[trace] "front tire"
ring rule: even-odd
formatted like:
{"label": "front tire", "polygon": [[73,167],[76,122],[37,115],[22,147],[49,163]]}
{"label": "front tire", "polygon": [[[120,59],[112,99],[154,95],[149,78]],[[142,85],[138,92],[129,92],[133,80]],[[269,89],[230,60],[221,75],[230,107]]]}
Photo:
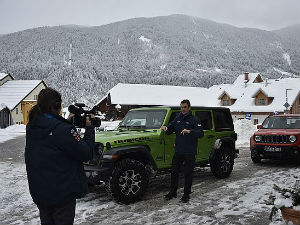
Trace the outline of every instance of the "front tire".
{"label": "front tire", "polygon": [[252,149],[251,152],[251,159],[254,164],[260,163],[261,161],[261,157],[260,159],[259,155],[255,149]]}
{"label": "front tire", "polygon": [[124,159],[118,163],[113,171],[111,179],[109,180],[111,193],[114,199],[117,201],[127,204],[135,202],[141,199],[145,192],[148,185],[149,179],[149,175],[146,168],[144,164],[136,160],[130,159]]}
{"label": "front tire", "polygon": [[234,161],[234,156],[230,149],[228,148],[220,148],[215,154],[214,160],[213,158],[210,163],[211,165],[211,170],[215,177],[220,178],[224,178],[228,177],[231,173],[233,169]]}

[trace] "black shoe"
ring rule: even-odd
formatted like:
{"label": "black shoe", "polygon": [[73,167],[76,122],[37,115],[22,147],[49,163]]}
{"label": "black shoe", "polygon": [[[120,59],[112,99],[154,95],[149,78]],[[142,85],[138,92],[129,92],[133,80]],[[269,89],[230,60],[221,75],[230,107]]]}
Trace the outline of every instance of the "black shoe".
{"label": "black shoe", "polygon": [[173,192],[170,192],[164,196],[165,200],[171,200],[173,198],[177,198],[177,193]]}
{"label": "black shoe", "polygon": [[184,203],[187,203],[189,200],[190,199],[189,194],[184,194],[180,200]]}

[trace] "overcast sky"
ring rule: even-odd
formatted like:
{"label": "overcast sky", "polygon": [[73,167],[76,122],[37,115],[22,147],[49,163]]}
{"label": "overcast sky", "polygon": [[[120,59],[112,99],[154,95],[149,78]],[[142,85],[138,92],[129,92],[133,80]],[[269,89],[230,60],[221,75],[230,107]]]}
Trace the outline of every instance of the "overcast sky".
{"label": "overcast sky", "polygon": [[97,26],[109,23],[137,17],[150,17],[174,14],[184,14],[212,20],[218,22],[226,23],[240,27],[249,27],[269,30],[278,29],[283,27],[300,23],[300,0],[0,0],[0,34],[4,34],[36,27],[45,26],[52,26],[70,24]]}

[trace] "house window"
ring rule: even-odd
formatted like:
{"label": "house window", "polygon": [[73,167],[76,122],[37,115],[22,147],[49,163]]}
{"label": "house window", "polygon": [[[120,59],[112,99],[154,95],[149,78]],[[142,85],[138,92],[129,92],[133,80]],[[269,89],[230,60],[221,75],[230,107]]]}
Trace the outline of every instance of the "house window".
{"label": "house window", "polygon": [[227,98],[227,100],[223,100],[223,106],[230,106],[230,102]]}
{"label": "house window", "polygon": [[37,100],[37,95],[34,95],[34,100]]}
{"label": "house window", "polygon": [[18,114],[18,108],[16,108],[16,114]]}
{"label": "house window", "polygon": [[264,98],[259,98],[258,101],[258,105],[266,105],[266,99]]}
{"label": "house window", "polygon": [[258,124],[258,119],[254,119],[253,125],[254,123],[254,125]]}

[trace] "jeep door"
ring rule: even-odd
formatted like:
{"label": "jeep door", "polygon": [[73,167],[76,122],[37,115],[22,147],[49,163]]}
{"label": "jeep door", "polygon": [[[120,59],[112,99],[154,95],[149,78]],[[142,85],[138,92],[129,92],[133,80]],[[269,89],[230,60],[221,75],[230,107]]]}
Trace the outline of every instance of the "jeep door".
{"label": "jeep door", "polygon": [[216,136],[213,125],[212,120],[212,114],[210,110],[198,110],[195,112],[195,116],[200,120],[204,131],[204,135],[202,138],[198,139],[198,145],[196,159],[197,162],[210,160],[209,159],[209,157],[210,153],[214,146],[214,144],[216,140]]}
{"label": "jeep door", "polygon": [[[175,132],[169,135],[166,135],[164,131],[164,145],[165,143],[164,152],[164,160],[166,168],[171,167],[172,163],[172,159],[175,151],[174,145],[175,143],[175,139],[176,137]],[[173,111],[171,114],[170,118],[167,124],[165,125],[167,125],[172,121],[174,120],[176,116],[181,112],[179,111]]]}

